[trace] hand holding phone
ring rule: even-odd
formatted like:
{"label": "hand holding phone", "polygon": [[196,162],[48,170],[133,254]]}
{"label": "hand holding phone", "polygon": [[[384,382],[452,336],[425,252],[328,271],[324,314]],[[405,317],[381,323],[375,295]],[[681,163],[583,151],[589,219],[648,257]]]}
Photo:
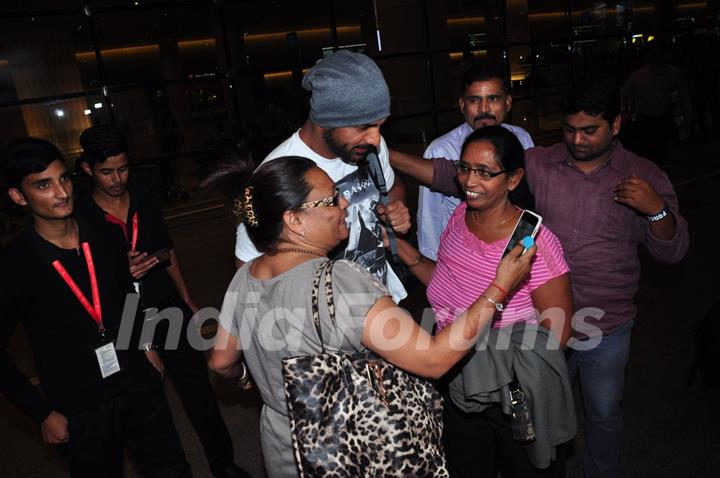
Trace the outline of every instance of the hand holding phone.
{"label": "hand holding phone", "polygon": [[153,256],[148,255],[146,252],[128,251],[129,267],[130,274],[135,280],[139,280],[143,277],[154,267],[160,262]]}
{"label": "hand holding phone", "polygon": [[517,223],[503,254],[503,258],[519,243],[527,236],[535,238],[542,223],[542,217],[532,211],[524,210]]}

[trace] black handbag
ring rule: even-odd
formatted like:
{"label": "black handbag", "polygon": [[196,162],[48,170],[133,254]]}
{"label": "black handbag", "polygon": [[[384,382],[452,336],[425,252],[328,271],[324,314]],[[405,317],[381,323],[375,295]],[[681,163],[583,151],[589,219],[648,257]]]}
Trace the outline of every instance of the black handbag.
{"label": "black handbag", "polygon": [[332,287],[332,260],[318,266],[314,277],[312,297],[313,320],[322,346],[322,354],[283,358],[284,386],[288,409],[293,448],[300,477],[449,477],[441,444],[442,426],[442,398],[430,382],[399,369],[372,352],[328,352],[325,348],[320,322],[319,307],[320,283],[324,273],[325,296],[331,319],[335,325],[335,310]]}

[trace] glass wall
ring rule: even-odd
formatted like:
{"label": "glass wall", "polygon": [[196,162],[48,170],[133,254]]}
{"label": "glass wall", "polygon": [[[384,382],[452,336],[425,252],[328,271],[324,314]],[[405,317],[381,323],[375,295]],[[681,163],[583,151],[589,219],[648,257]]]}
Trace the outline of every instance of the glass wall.
{"label": "glass wall", "polygon": [[92,124],[117,123],[126,133],[136,162],[160,163],[185,158],[187,167],[200,169],[225,145],[245,141],[259,159],[300,126],[307,116],[308,94],[300,87],[303,73],[332,49],[349,48],[374,56],[387,78],[392,97],[392,116],[383,129],[388,141],[423,145],[463,121],[457,108],[462,70],[474,59],[489,58],[504,64],[512,81],[514,106],[510,120],[541,138],[555,139],[561,126],[558,98],[586,69],[607,69],[621,79],[640,64],[642,48],[650,41],[662,40],[672,48],[674,62],[689,75],[702,75],[697,45],[718,45],[718,1],[681,0],[548,0],[541,2],[526,0],[371,0],[360,2],[337,0],[276,0],[272,2],[256,0],[156,0],[97,0],[79,8],[75,0],[49,0],[27,3],[14,0],[0,2],[0,146],[18,136],[30,135],[50,139],[72,158],[79,151],[78,134]]}

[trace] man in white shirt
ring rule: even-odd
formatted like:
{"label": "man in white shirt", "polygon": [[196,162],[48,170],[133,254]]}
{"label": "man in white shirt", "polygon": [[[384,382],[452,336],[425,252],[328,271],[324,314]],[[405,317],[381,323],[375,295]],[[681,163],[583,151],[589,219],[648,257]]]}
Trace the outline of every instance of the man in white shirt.
{"label": "man in white shirt", "polygon": [[[462,145],[466,137],[474,130],[489,125],[500,125],[514,133],[526,150],[534,145],[529,133],[521,127],[503,123],[512,105],[512,97],[509,91],[510,85],[505,73],[501,68],[481,62],[477,62],[469,67],[463,75],[463,93],[459,100],[459,107],[465,119],[464,123],[442,136],[434,140],[425,151],[424,157],[428,159],[441,157],[453,160],[459,160]],[[433,191],[422,185],[419,192],[417,221],[418,225],[418,243],[421,254],[433,260],[437,260],[437,252],[441,236],[451,216],[461,199]]]}
{"label": "man in white shirt", "polygon": [[[350,231],[348,242],[338,256],[354,261],[363,266],[390,290],[396,303],[408,295],[402,284],[387,262],[381,229],[382,221],[391,225],[394,231],[404,235],[411,227],[408,209],[404,204],[404,187],[400,181],[396,182],[394,173],[389,163],[388,148],[380,132],[380,127],[390,114],[390,99],[388,87],[377,65],[368,57],[362,54],[341,50],[330,55],[316,64],[303,78],[302,87],[312,92],[309,117],[301,128],[269,154],[263,162],[284,156],[299,156],[311,159],[330,176],[349,203],[347,220]],[[380,202],[380,193],[364,168],[357,166],[372,148],[376,149],[383,171],[391,203],[379,214],[375,211]],[[235,254],[238,266],[260,255],[249,238],[244,225],[238,225]]]}

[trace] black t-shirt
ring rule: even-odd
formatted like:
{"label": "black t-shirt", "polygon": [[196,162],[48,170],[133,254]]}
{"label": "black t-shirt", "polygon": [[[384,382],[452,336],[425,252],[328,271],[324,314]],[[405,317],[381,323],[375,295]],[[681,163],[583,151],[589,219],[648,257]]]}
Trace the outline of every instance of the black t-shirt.
{"label": "black t-shirt", "polygon": [[[173,244],[160,207],[156,200],[148,193],[138,188],[127,188],[131,199],[127,218],[116,218],[105,211],[95,202],[89,193],[78,200],[76,211],[96,228],[104,231],[116,240],[119,248],[125,251],[131,250],[133,233],[133,217],[136,212],[138,217],[137,251],[151,254],[161,249],[173,249]],[[168,261],[156,266],[145,275],[141,281],[142,308],[159,307],[177,290],[167,271]]]}
{"label": "black t-shirt", "polygon": [[[40,237],[31,225],[25,231],[0,253],[0,384],[0,392],[34,420],[40,422],[54,409],[66,415],[73,415],[89,409],[117,395],[134,381],[153,379],[152,370],[142,351],[138,350],[136,326],[127,350],[116,350],[122,370],[103,379],[94,350],[102,345],[97,325],[52,265],[53,260],[58,260],[88,300],[93,302],[86,259],[82,251],[61,249]],[[80,241],[89,243],[96,272],[106,337],[115,341],[118,337],[127,293],[132,292],[127,257],[123,251],[112,245],[112,241],[78,218]],[[19,322],[23,323],[31,344],[40,381],[47,396],[46,401],[17,368],[6,352],[8,340]],[[124,326],[133,325],[138,321],[132,315]]]}

